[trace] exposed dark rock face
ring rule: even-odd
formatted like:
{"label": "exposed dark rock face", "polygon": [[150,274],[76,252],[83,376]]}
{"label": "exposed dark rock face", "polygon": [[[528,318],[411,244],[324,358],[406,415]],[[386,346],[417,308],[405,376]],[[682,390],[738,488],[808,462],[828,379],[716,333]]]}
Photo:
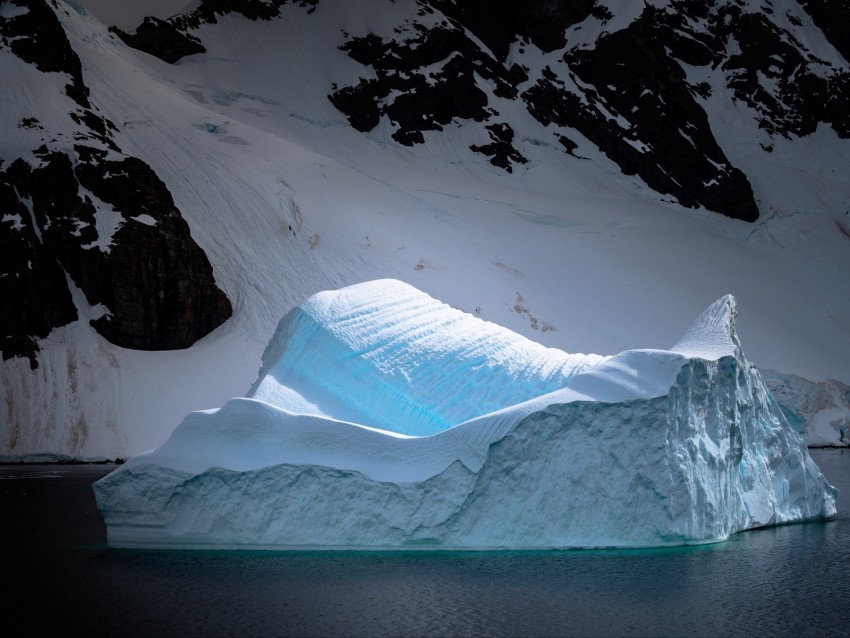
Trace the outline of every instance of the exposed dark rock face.
{"label": "exposed dark rock face", "polygon": [[[90,103],[89,98],[90,91],[83,81],[82,66],[79,58],[73,50],[57,17],[44,0],[5,0],[24,10],[10,18],[0,17],[0,49],[8,49],[22,60],[30,64],[43,73],[55,73],[67,75],[69,81],[64,88],[64,93],[78,105],[68,116],[85,130],[78,131],[78,139],[93,139],[117,151],[109,132],[117,130],[109,120],[97,114]],[[40,126],[36,118],[26,118],[17,124],[22,128]]]}
{"label": "exposed dark rock face", "polygon": [[171,22],[154,17],[147,17],[144,21],[136,30],[135,34],[129,34],[115,27],[110,27],[110,31],[114,33],[129,46],[153,55],[169,63],[174,63],[186,56],[198,53],[203,53],[207,51],[197,38],[178,30]]}
{"label": "exposed dark rock face", "polygon": [[487,46],[498,61],[504,63],[508,55],[510,47],[517,39],[524,39],[531,42],[544,52],[551,52],[563,48],[566,44],[565,31],[571,26],[583,21],[592,14],[604,16],[605,10],[595,5],[595,0],[552,0],[532,2],[516,2],[512,0],[467,0],[461,3],[450,0],[427,0],[426,4],[430,5],[469,30]]}
{"label": "exposed dark rock face", "polygon": [[[759,215],[747,177],[731,164],[714,138],[704,110],[697,102],[682,67],[666,51],[681,48],[682,41],[667,32],[663,14],[648,7],[641,16],[626,28],[599,39],[595,48],[570,50],[563,57],[574,76],[568,86],[551,72],[523,94],[531,113],[540,121],[576,129],[593,142],[628,175],[638,174],[653,190],[674,195],[682,205],[691,207],[702,206],[735,218],[753,222]],[[707,61],[704,50],[684,51],[692,61]]]}
{"label": "exposed dark rock face", "polygon": [[[132,35],[114,27],[110,27],[110,31],[116,34],[129,46],[150,54],[172,64],[186,56],[207,51],[199,39],[188,32],[199,27],[203,24],[216,24],[220,16],[235,13],[252,20],[270,20],[280,16],[280,8],[288,0],[272,0],[268,2],[261,0],[203,0],[195,10],[166,20],[148,16]],[[304,6],[314,7],[319,0],[302,0],[298,3]]]}
{"label": "exposed dark rock face", "polygon": [[268,3],[261,0],[202,0],[199,6],[193,11],[183,16],[179,16],[174,20],[183,28],[189,27],[195,28],[203,23],[216,23],[219,16],[236,13],[252,20],[269,20],[279,16],[279,9],[287,0],[272,0]]}
{"label": "exposed dark rock face", "polygon": [[[149,350],[185,348],[223,322],[231,313],[230,305],[223,293],[212,283],[212,269],[204,253],[191,239],[188,227],[174,206],[170,193],[149,166],[136,158],[126,156],[119,160],[106,160],[104,151],[80,149],[89,158],[74,165],[66,154],[58,152],[40,152],[41,165],[33,168],[19,158],[5,173],[20,198],[31,201],[33,218],[44,252],[64,269],[92,305],[103,304],[110,312],[93,322],[94,327],[111,342],[124,347]],[[97,215],[113,215],[116,228],[111,238],[100,237]],[[100,200],[98,209],[89,195],[80,195],[81,186]]]}
{"label": "exposed dark rock face", "polygon": [[[398,129],[391,136],[400,143],[410,146],[424,142],[423,131],[440,131],[454,120],[492,121],[495,111],[488,106],[488,95],[478,84],[477,76],[492,83],[494,96],[514,100],[517,96],[516,85],[527,77],[520,66],[506,67],[480,48],[460,27],[446,20],[429,29],[415,23],[396,30],[410,32],[410,38],[385,42],[375,34],[350,39],[341,48],[357,61],[374,69],[378,79],[362,80],[356,85],[337,89],[328,99],[347,116],[352,126],[365,133],[377,126],[381,116],[386,115]],[[470,146],[471,150],[487,156],[493,164],[511,172],[514,164],[526,163],[527,159],[513,146],[513,129],[506,122],[494,122],[486,127],[493,143]]]}
{"label": "exposed dark rock face", "polygon": [[[375,127],[383,114],[398,126],[392,137],[400,143],[410,146],[424,142],[423,131],[440,131],[455,118],[483,121],[490,116],[487,95],[476,83],[475,73],[495,83],[498,92],[507,97],[513,97],[517,94],[509,82],[506,70],[480,51],[461,30],[445,23],[430,30],[414,25],[412,37],[400,43],[395,41],[385,42],[375,34],[351,39],[342,48],[355,60],[374,69],[378,80],[364,80],[354,86],[342,88],[330,96],[331,101],[348,116],[352,126],[365,133]],[[440,65],[439,71],[423,71],[433,65]],[[393,91],[399,94],[393,99],[387,99]]]}
{"label": "exposed dark rock face", "polygon": [[79,289],[90,306],[101,305],[104,313],[91,322],[97,331],[116,345],[140,349],[174,349],[187,347],[222,323],[232,312],[230,302],[216,285],[208,258],[194,241],[167,188],[146,163],[122,153],[111,136],[115,126],[96,111],[83,80],[82,67],[52,9],[42,0],[13,0],[22,10],[8,19],[0,17],[0,51],[6,49],[34,67],[33,73],[59,73],[69,77],[65,92],[70,113],[62,130],[50,131],[35,117],[24,117],[17,125],[40,141],[40,146],[24,156],[0,158],[0,294],[12,303],[3,303],[0,348],[5,359],[17,356],[28,357],[33,367],[37,366],[38,339],[46,337],[52,329],[78,319],[71,286]]}
{"label": "exposed dark rock face", "polygon": [[842,138],[850,137],[850,110],[847,105],[850,94],[850,75],[847,71],[831,70],[824,72],[817,67],[829,67],[808,52],[792,33],[773,24],[765,14],[744,13],[734,8],[722,15],[732,16],[730,34],[741,52],[729,56],[722,64],[729,77],[728,84],[739,101],[752,107],[758,114],[758,125],[771,134],[804,136],[814,132],[820,122],[829,123]]}
{"label": "exposed dark rock face", "polygon": [[[754,221],[760,213],[748,177],[730,160],[717,140],[705,108],[711,100],[728,100],[762,131],[761,148],[768,153],[774,145],[763,137],[799,137],[811,134],[824,123],[843,138],[850,136],[850,74],[846,64],[837,68],[809,51],[805,34],[811,19],[844,57],[850,57],[850,9],[844,0],[745,2],[741,0],[682,0],[624,5],[629,20],[620,20],[599,0],[417,0],[415,12],[400,21],[390,36],[368,32],[345,34],[341,49],[370,72],[342,86],[333,86],[328,97],[357,131],[370,132],[384,119],[392,126],[392,138],[406,147],[426,143],[426,132],[438,133],[467,122],[478,122],[489,139],[468,147],[508,173],[527,163],[522,140],[530,139],[521,121],[504,113],[503,100],[519,101],[528,114],[545,126],[554,145],[579,158],[576,132],[619,166],[624,175],[637,175],[651,188],[689,207],[703,207],[738,219]],[[148,19],[133,36],[121,35],[128,43],[171,61],[203,48],[196,30],[232,12],[254,20],[277,19],[286,0],[203,0],[195,11],[163,21]],[[533,68],[539,51],[549,57],[545,68]],[[319,0],[303,0],[297,3],[312,12]]]}
{"label": "exposed dark rock face", "polygon": [[800,4],[811,17],[815,23],[824,33],[834,47],[839,51],[846,61],[850,62],[850,4],[845,0],[800,0]]}
{"label": "exposed dark rock face", "polygon": [[527,163],[527,159],[518,152],[513,146],[514,131],[509,124],[502,122],[486,126],[493,142],[483,145],[474,145],[469,148],[474,151],[489,157],[491,164],[504,169],[512,173],[512,163],[521,164]]}
{"label": "exposed dark rock face", "polygon": [[71,47],[63,29],[52,10],[42,0],[4,0],[27,11],[8,19],[0,16],[0,33],[4,38],[4,46],[8,46],[15,55],[45,73],[54,72],[67,74],[71,81],[65,86],[65,93],[83,107],[88,107],[88,89],[84,86],[80,60]]}
{"label": "exposed dark rock face", "polygon": [[[834,68],[812,54],[794,33],[806,17],[799,4],[786,0],[758,4],[732,0],[677,0],[643,5],[638,18],[621,24],[598,0],[464,0],[418,0],[418,11],[397,25],[391,38],[373,33],[346,34],[341,49],[372,73],[345,86],[334,86],[328,97],[359,132],[373,131],[385,117],[393,127],[392,138],[408,147],[426,143],[425,132],[439,132],[467,121],[482,123],[491,141],[471,145],[469,150],[484,155],[493,165],[510,172],[528,161],[515,140],[525,134],[520,125],[500,111],[498,100],[521,100],[528,113],[552,131],[552,141],[574,156],[577,147],[575,130],[619,166],[625,175],[638,175],[649,187],[689,207],[703,207],[741,220],[754,221],[760,214],[748,177],[729,160],[715,137],[704,106],[718,85],[729,91],[737,104],[750,109],[755,124],[770,136],[806,136],[824,122],[842,137],[850,136],[850,76],[846,68]],[[238,2],[227,0],[205,0],[197,10],[168,22],[178,35],[197,42],[191,31],[234,10],[251,19],[277,18],[285,0]],[[802,1],[802,6],[846,59],[848,53],[850,10],[842,0]],[[533,47],[558,60],[540,71],[523,64],[525,50]],[[691,81],[688,74],[693,68],[713,81]],[[773,144],[761,142],[766,153]]]}
{"label": "exposed dark rock face", "polygon": [[79,164],[75,172],[81,185],[121,212],[124,222],[115,232],[106,270],[96,281],[100,287],[92,286],[91,294],[100,296],[100,302],[111,309],[111,313],[93,322],[96,329],[112,342],[125,347],[148,350],[185,348],[223,323],[232,313],[231,303],[214,282],[212,268],[206,255],[191,238],[188,226],[174,205],[171,194],[149,166],[133,156],[117,161],[102,158],[96,162]]}
{"label": "exposed dark rock face", "polygon": [[29,211],[8,179],[6,173],[0,173],[0,293],[3,302],[0,306],[0,347],[4,360],[16,356],[29,357],[31,367],[36,368],[37,339],[46,337],[54,327],[65,325],[77,319],[77,314],[62,267],[49,253],[40,241]]}
{"label": "exposed dark rock face", "polygon": [[[730,89],[737,103],[751,107],[756,125],[771,135],[806,136],[824,122],[845,138],[848,130],[848,75],[846,70],[831,68],[811,54],[791,30],[801,19],[789,9],[786,23],[775,18],[769,3],[762,9],[734,0],[672,0],[663,8],[647,4],[637,19],[609,32],[608,25],[615,16],[591,0],[579,2],[540,0],[536,2],[421,0],[435,27],[412,22],[398,26],[394,40],[384,41],[375,34],[351,36],[342,47],[352,58],[374,70],[376,77],[335,89],[329,97],[359,131],[371,131],[385,114],[397,128],[392,137],[407,145],[424,142],[422,131],[443,129],[450,121],[483,120],[492,137],[503,123],[511,126],[482,89],[479,77],[494,84],[497,97],[520,97],[533,117],[548,127],[555,127],[567,154],[578,148],[568,132],[575,129],[619,165],[624,174],[640,176],[653,190],[674,196],[684,206],[705,208],[750,222],[758,217],[758,208],[747,176],[730,162],[715,138],[703,105],[713,90],[708,82],[690,82],[687,69],[700,68]],[[509,171],[525,159],[507,136],[500,134],[498,154],[492,144],[473,145],[472,150],[487,154],[493,164]],[[559,53],[559,64],[535,72],[521,64],[523,51],[533,45],[545,53]],[[845,10],[831,6],[811,11],[839,19]],[[584,41],[573,45],[570,37],[582,30]],[[466,72],[458,72],[455,55],[462,60]],[[433,71],[435,63],[444,67],[440,74]],[[587,44],[587,32],[595,34]]]}
{"label": "exposed dark rock face", "polygon": [[[398,38],[387,43],[375,34],[351,38],[341,47],[355,60],[373,69],[377,77],[338,89],[329,97],[359,131],[370,131],[385,114],[397,128],[392,137],[406,145],[422,143],[424,130],[440,130],[452,120],[486,121],[492,144],[472,145],[471,150],[487,155],[492,163],[508,171],[528,160],[513,145],[513,128],[503,120],[478,84],[477,76],[495,84],[494,96],[511,99],[521,97],[531,115],[547,126],[578,130],[620,166],[626,175],[638,174],[652,189],[673,195],[683,206],[702,206],[749,222],[757,218],[758,210],[747,177],[730,163],[713,136],[705,112],[697,102],[683,70],[664,48],[672,46],[692,62],[707,64],[713,61],[711,50],[680,36],[668,23],[667,15],[650,7],[625,29],[600,37],[593,49],[569,48],[565,29],[592,17],[604,22],[612,16],[593,2],[565,3],[456,3],[433,0],[427,4],[450,18],[429,29],[417,24],[397,28]],[[530,86],[528,71],[518,64],[506,65],[511,45],[530,41],[547,54],[562,49],[566,72],[548,67]],[[567,134],[560,137],[569,154],[577,147]],[[479,48],[469,33],[488,45],[489,51]]]}

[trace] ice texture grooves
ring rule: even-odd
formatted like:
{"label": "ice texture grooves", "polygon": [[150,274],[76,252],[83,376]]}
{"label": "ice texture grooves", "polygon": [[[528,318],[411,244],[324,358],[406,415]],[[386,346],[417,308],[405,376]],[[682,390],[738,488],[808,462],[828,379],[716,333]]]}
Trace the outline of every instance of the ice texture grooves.
{"label": "ice texture grooves", "polygon": [[726,295],[714,303],[700,315],[677,343],[670,350],[687,356],[708,359],[716,359],[723,356],[735,356],[740,350],[740,345],[735,329],[735,321],[737,313],[737,307],[733,295]]}
{"label": "ice texture grooves", "polygon": [[603,359],[597,355],[571,354],[543,346],[499,326],[450,307],[398,280],[379,280],[315,295],[282,321],[264,357],[260,377],[248,396],[296,411],[318,414],[410,435],[430,435],[468,420],[567,386],[573,376]]}
{"label": "ice texture grooves", "polygon": [[[757,369],[746,361],[735,330],[736,305],[733,296],[722,297],[705,311],[672,350],[631,350],[611,357],[576,357],[547,349],[493,325],[451,309],[402,283],[380,280],[314,296],[283,319],[266,352],[260,374],[249,397],[230,400],[221,409],[190,413],[162,447],[135,457],[93,486],[111,546],[197,548],[517,549],[660,546],[720,541],[745,529],[835,516],[835,493],[811,459],[801,436],[788,424]],[[429,436],[410,436],[402,430],[435,429]]]}

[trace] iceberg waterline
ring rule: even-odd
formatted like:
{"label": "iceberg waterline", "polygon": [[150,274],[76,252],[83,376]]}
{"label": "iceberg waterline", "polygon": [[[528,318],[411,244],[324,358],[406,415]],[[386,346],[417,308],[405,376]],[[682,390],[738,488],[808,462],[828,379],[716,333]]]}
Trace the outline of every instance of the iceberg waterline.
{"label": "iceberg waterline", "polygon": [[736,301],[728,294],[710,306],[671,350],[632,350],[610,357],[567,353],[542,346],[505,329],[449,307],[400,281],[380,280],[317,294],[283,318],[266,350],[259,376],[246,398],[234,398],[219,409],[190,413],[160,448],[137,456],[94,485],[97,503],[107,525],[109,544],[118,547],[228,548],[416,548],[488,549],[655,546],[718,541],[747,528],[835,516],[835,492],[810,458],[804,440],[788,425],[757,370],[746,361],[735,331]]}

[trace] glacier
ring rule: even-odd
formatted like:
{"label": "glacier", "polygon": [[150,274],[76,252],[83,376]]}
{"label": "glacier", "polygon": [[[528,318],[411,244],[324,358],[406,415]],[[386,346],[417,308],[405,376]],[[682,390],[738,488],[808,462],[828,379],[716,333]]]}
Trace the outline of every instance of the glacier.
{"label": "glacier", "polygon": [[736,302],[730,294],[710,305],[672,348],[631,350],[612,356],[573,354],[543,346],[513,332],[447,305],[405,283],[384,279],[318,293],[284,316],[265,351],[259,374],[247,395],[227,401],[221,408],[190,413],[161,447],[136,456],[93,485],[98,507],[106,523],[109,546],[134,548],[303,549],[542,549],[592,547],[644,547],[718,542],[743,529],[834,517],[836,493],[811,459],[802,436],[789,425],[758,370],[747,362],[735,330]]}

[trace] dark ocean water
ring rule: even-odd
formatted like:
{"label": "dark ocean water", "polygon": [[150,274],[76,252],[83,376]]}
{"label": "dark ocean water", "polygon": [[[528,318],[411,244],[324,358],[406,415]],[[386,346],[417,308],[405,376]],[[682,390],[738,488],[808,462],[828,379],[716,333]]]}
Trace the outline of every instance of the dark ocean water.
{"label": "dark ocean water", "polygon": [[90,485],[114,466],[0,466],[0,511],[2,515],[2,636],[708,636],[850,636],[850,450],[812,450],[813,458],[839,491],[839,515],[834,521],[784,526],[739,534],[725,543],[691,548],[523,553],[465,553],[199,552],[108,549]]}

